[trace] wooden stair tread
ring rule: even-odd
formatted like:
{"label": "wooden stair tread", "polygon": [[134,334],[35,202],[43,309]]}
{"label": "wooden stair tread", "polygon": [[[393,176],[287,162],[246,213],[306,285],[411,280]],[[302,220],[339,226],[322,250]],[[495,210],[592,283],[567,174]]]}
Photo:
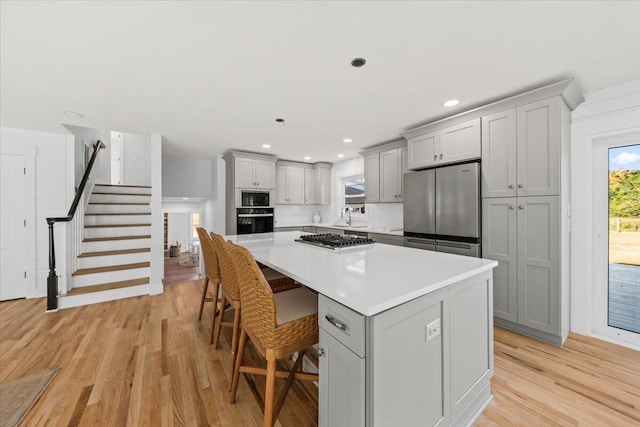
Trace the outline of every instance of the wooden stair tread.
{"label": "wooden stair tread", "polygon": [[151,186],[133,185],[110,184],[100,184],[96,183],[95,186],[112,187],[134,188],[152,188]]}
{"label": "wooden stair tread", "polygon": [[66,295],[70,296],[103,291],[147,284],[151,283],[149,277],[144,277],[146,278],[141,278],[122,281],[105,283],[96,285],[80,287],[76,287],[69,291],[68,291]]}
{"label": "wooden stair tread", "polygon": [[151,194],[149,193],[136,193],[116,192],[92,192],[92,195],[114,195],[135,196],[151,196]]}
{"label": "wooden stair tread", "polygon": [[150,252],[150,248],[138,248],[136,249],[114,250],[109,251],[105,251],[85,252],[78,255],[78,258],[83,258],[99,256],[119,255],[128,254]]}
{"label": "wooden stair tread", "polygon": [[146,202],[95,202],[89,202],[89,205],[150,205],[150,203]]}
{"label": "wooden stair tread", "polygon": [[86,213],[85,216],[99,216],[124,215],[149,215],[150,217],[151,213],[149,212],[138,212],[132,213],[134,212],[130,213]]}
{"label": "wooden stair tread", "polygon": [[143,239],[151,238],[151,235],[131,235],[129,236],[119,236],[113,237],[91,238],[87,238],[83,239],[83,242],[94,242],[103,241],[122,240]]}
{"label": "wooden stair tread", "polygon": [[126,264],[119,265],[100,267],[89,268],[81,269],[76,270],[71,276],[75,276],[100,273],[133,269],[141,268],[150,267],[150,262],[142,262],[138,263]]}
{"label": "wooden stair tread", "polygon": [[85,228],[104,228],[125,227],[146,227],[151,226],[151,223],[135,223],[131,224],[113,224],[91,225],[85,225]]}

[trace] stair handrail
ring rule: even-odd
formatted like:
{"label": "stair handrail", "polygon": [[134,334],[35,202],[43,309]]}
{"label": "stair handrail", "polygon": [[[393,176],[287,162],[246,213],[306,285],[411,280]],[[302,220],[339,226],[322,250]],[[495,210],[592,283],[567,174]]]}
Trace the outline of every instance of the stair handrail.
{"label": "stair handrail", "polygon": [[47,311],[57,310],[58,305],[57,297],[58,293],[58,277],[55,269],[56,265],[54,239],[54,224],[57,222],[68,222],[72,220],[84,191],[99,150],[107,147],[100,139],[93,146],[93,152],[82,178],[70,208],[66,216],[62,217],[47,217],[46,220],[48,225],[49,235],[49,273],[47,279]]}

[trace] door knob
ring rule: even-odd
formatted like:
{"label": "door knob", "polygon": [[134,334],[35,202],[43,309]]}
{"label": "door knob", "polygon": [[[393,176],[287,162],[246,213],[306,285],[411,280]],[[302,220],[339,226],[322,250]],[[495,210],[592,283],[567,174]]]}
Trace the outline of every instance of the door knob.
{"label": "door knob", "polygon": [[524,209],[524,205],[519,205],[519,207],[518,208],[522,210]]}
{"label": "door knob", "polygon": [[513,210],[514,209],[514,205],[509,205],[509,209]]}
{"label": "door knob", "polygon": [[518,188],[524,188],[524,185],[522,184],[518,184]]}
{"label": "door knob", "polygon": [[512,184],[511,183],[508,187],[508,188],[513,189],[515,186]]}

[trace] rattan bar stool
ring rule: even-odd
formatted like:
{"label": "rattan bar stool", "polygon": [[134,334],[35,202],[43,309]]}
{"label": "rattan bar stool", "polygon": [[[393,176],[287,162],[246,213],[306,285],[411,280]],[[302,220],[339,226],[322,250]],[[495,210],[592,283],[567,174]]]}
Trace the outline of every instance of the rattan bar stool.
{"label": "rattan bar stool", "polygon": [[[234,309],[234,317],[233,322],[226,322],[221,314],[215,328],[215,333],[212,340],[214,348],[218,348],[219,340],[222,326],[228,327],[232,327],[232,339],[231,346],[232,359],[231,372],[233,372],[233,366],[237,349],[240,327],[241,306],[239,286],[236,270],[223,237],[215,233],[210,233],[213,246],[218,257],[222,281],[221,285],[222,291],[221,305],[220,306],[223,311],[227,308],[227,304]],[[290,278],[270,268],[264,268],[260,270],[274,292],[278,292],[301,287]]]}
{"label": "rattan bar stool", "polygon": [[[301,371],[305,350],[318,342],[317,296],[304,288],[298,288],[274,294],[259,269],[253,257],[246,248],[227,242],[238,274],[240,291],[243,309],[243,317],[241,335],[234,369],[230,399],[232,404],[235,400],[240,373],[266,375],[266,381],[264,403],[264,427],[271,427],[276,420],[285,398],[294,379],[317,381],[318,375]],[[247,339],[250,339],[259,354],[267,360],[267,369],[242,365]],[[290,356],[298,352],[298,356],[290,372],[276,370],[276,360]],[[275,382],[276,377],[286,378],[285,386],[274,406]]]}
{"label": "rattan bar stool", "polygon": [[[218,311],[218,299],[220,280],[221,276],[220,274],[218,260],[213,243],[209,234],[205,229],[201,227],[196,228],[199,238],[204,260],[205,274],[203,290],[201,298],[198,320],[201,319],[205,302],[213,302],[212,313],[210,341],[213,341],[215,321]],[[213,285],[212,293],[212,297],[207,297],[209,285]]]}

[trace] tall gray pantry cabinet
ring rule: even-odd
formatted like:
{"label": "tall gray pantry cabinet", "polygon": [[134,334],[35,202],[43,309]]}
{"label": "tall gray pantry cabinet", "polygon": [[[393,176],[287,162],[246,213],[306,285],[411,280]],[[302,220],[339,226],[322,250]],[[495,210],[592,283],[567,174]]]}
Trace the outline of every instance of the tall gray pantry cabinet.
{"label": "tall gray pantry cabinet", "polygon": [[569,333],[569,259],[570,255],[569,142],[570,110],[561,93],[556,95],[519,105],[482,117],[482,237],[483,257],[499,261],[499,265],[494,271],[494,308],[495,324],[559,345],[563,343]]}

